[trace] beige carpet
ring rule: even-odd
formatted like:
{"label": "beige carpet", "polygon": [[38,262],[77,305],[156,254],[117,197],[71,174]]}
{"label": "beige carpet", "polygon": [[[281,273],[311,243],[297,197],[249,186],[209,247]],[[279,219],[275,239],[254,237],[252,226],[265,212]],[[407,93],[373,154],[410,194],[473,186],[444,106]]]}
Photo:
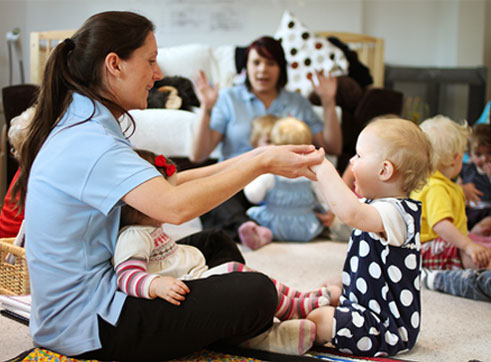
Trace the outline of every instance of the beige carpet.
{"label": "beige carpet", "polygon": [[[398,356],[402,359],[429,362],[457,362],[473,360],[491,362],[491,303],[470,300],[423,289],[422,294],[422,320],[420,336],[416,345],[410,352]],[[286,284],[304,291],[312,289],[341,272],[343,266],[347,243],[327,241],[305,243],[274,243],[256,251],[244,251],[244,255],[249,266],[260,270]]]}
{"label": "beige carpet", "polygon": [[[450,362],[457,362],[474,360],[491,362],[491,303],[480,302],[447,295],[422,289],[422,326],[418,343],[412,351],[398,357],[413,361]],[[262,271],[288,285],[305,291],[318,287],[322,282],[339,274],[342,268],[347,244],[329,241],[321,241],[306,243],[274,243],[256,251],[242,249],[248,265]],[[0,362],[12,357],[33,346],[27,327],[0,316]]]}

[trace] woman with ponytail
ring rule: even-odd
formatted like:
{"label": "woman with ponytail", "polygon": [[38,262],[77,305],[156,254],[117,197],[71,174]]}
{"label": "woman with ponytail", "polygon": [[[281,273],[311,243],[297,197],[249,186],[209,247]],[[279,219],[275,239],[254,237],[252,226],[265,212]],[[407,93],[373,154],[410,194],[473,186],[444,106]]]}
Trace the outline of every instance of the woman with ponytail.
{"label": "woman with ponytail", "polygon": [[20,161],[21,172],[14,190],[25,210],[26,253],[30,275],[32,302],[30,328],[35,344],[69,356],[86,359],[129,361],[159,361],[185,355],[214,343],[238,344],[269,329],[272,325],[277,299],[275,287],[268,277],[259,273],[232,273],[188,282],[189,292],[179,307],[160,299],[144,299],[127,296],[117,289],[116,275],[111,264],[118,234],[121,206],[126,204],[160,222],[179,224],[203,214],[229,198],[260,174],[268,172],[292,177],[303,176],[316,179],[309,167],[322,161],[324,154],[310,146],[284,146],[255,150],[217,165],[181,172],[175,185],[169,184],[153,166],[135,153],[118,121],[129,109],[146,109],[148,92],[162,75],[156,61],[157,49],[153,24],[143,16],[129,12],[103,12],[90,17],[74,35],[57,46],[48,59],[33,121],[21,150]]}

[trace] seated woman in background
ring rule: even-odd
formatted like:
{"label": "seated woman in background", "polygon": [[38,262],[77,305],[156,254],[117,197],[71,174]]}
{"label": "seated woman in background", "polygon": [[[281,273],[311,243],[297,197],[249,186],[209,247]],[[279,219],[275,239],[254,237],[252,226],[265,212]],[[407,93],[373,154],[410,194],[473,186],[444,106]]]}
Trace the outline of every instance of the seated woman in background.
{"label": "seated woman in background", "polygon": [[[246,51],[246,80],[244,84],[218,91],[218,87],[210,85],[204,73],[200,72],[195,81],[197,94],[201,103],[201,114],[195,137],[191,154],[192,161],[197,162],[205,160],[217,145],[221,144],[221,161],[245,153],[253,148],[249,140],[252,119],[267,114],[273,114],[280,117],[293,116],[307,123],[311,131],[314,145],[325,149],[327,153],[337,155],[341,154],[342,144],[341,128],[335,110],[336,79],[317,73],[318,83],[313,83],[315,91],[320,97],[324,113],[324,122],[318,117],[309,101],[298,93],[284,90],[287,80],[287,65],[284,52],[280,42],[271,37],[266,36],[253,41]],[[244,223],[250,221],[245,212],[252,205],[248,202],[243,193],[239,192],[231,199],[201,217],[204,228],[220,227],[237,241],[242,241],[238,234],[238,228]]]}

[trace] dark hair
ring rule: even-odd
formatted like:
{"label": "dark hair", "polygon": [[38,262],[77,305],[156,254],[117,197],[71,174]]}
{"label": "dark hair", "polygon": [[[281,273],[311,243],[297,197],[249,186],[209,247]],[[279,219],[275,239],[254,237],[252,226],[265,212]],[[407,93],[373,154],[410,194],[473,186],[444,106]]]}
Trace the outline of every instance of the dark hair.
{"label": "dark hair", "polygon": [[[283,48],[280,41],[268,36],[263,36],[256,40],[251,43],[247,49],[246,54],[246,64],[251,50],[255,49],[260,56],[273,60],[277,63],[280,69],[279,78],[276,87],[279,90],[283,88],[287,83],[287,64]],[[250,90],[251,85],[247,74],[245,83]]]}
{"label": "dark hair", "polygon": [[469,149],[472,153],[472,147],[475,143],[479,146],[491,146],[491,124],[479,124],[474,124],[472,127],[472,132],[469,141]]}
{"label": "dark hair", "polygon": [[[126,226],[131,225],[136,225],[141,223],[142,219],[145,215],[139,211],[130,206],[126,204],[121,208],[120,225],[120,229]],[[151,151],[146,150],[142,149],[135,149],[135,152],[142,158],[147,161],[151,164],[162,174],[165,179],[169,179],[168,178],[165,167],[160,167],[155,164],[156,159],[158,155]],[[173,161],[166,157],[167,164],[176,165]]]}
{"label": "dark hair", "polygon": [[[71,101],[73,92],[77,92],[91,99],[94,105],[95,113],[95,101],[99,101],[108,108],[115,109],[128,116],[134,129],[135,124],[133,119],[122,106],[102,95],[104,90],[103,73],[103,64],[107,55],[112,52],[116,53],[121,59],[127,59],[131,57],[132,53],[143,45],[148,34],[154,30],[154,24],[143,16],[131,12],[115,11],[109,11],[96,14],[89,18],[73,36],[60,43],[50,54],[45,68],[40,92],[37,101],[38,105],[21,151],[20,162],[20,175],[13,189],[13,195],[19,195],[18,204],[21,209],[24,205],[30,168],[36,156],[46,139],[63,115]],[[81,123],[91,119],[91,115]]]}

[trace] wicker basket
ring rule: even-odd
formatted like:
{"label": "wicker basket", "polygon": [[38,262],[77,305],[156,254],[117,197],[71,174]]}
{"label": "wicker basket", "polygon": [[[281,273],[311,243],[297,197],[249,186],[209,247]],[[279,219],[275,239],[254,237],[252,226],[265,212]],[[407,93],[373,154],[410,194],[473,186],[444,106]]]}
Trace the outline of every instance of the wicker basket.
{"label": "wicker basket", "polygon": [[[0,241],[0,294],[13,295],[21,295],[30,294],[29,276],[25,254],[25,250],[24,248],[13,245],[15,238],[2,238]],[[6,259],[9,252],[14,258],[14,264],[6,263]]]}

